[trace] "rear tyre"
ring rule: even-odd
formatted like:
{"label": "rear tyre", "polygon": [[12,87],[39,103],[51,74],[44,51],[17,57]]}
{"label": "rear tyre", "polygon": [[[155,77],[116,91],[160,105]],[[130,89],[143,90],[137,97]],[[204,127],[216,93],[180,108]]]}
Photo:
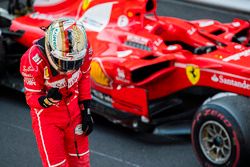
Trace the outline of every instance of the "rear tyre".
{"label": "rear tyre", "polygon": [[250,123],[250,102],[249,98],[230,93],[227,95],[219,96],[217,95],[213,98],[205,102],[198,111],[195,116],[193,121],[192,128],[192,144],[197,157],[201,163],[205,167],[237,167],[242,166],[248,161],[247,156],[250,152],[250,137],[249,133]]}

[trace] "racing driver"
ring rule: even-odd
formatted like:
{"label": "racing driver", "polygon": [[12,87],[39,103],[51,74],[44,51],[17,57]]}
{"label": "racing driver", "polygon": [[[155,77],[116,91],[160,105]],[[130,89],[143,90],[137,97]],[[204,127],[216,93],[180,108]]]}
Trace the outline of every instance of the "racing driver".
{"label": "racing driver", "polygon": [[43,165],[45,167],[90,167],[88,140],[88,136],[93,129],[93,122],[90,111],[91,94],[90,93],[90,66],[92,50],[88,42],[85,30],[82,23],[73,19],[60,19],[53,22],[48,28],[45,33],[45,37],[38,40],[34,44],[21,58],[20,71],[24,79],[24,84],[26,100],[31,110],[32,126],[35,135]]}

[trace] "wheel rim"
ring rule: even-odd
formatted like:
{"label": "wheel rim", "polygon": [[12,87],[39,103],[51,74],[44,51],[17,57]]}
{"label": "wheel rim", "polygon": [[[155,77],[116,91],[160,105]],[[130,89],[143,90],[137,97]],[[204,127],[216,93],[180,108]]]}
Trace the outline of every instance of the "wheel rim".
{"label": "wheel rim", "polygon": [[199,143],[203,153],[208,160],[217,165],[221,165],[227,162],[231,155],[232,148],[231,140],[226,130],[222,125],[215,121],[206,121],[202,126],[199,132]]}

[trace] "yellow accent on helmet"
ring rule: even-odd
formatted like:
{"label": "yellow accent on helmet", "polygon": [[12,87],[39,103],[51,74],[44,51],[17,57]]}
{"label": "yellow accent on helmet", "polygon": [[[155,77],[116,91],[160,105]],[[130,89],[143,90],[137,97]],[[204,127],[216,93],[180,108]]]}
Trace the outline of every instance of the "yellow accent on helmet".
{"label": "yellow accent on helmet", "polygon": [[92,0],[83,0],[83,10],[86,10],[88,7],[91,1]]}

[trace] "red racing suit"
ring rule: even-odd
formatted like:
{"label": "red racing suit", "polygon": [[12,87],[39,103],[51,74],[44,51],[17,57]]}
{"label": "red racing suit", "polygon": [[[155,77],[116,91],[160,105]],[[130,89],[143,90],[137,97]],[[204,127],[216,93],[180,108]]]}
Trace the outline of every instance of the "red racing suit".
{"label": "red racing suit", "polygon": [[[86,167],[90,166],[89,161],[88,137],[84,135],[81,126],[81,117],[79,105],[79,101],[87,100],[91,99],[90,88],[90,65],[92,53],[92,50],[89,46],[83,64],[80,69],[70,74],[60,74],[50,65],[44,50],[44,39],[40,39],[22,56],[20,66],[20,71],[24,79],[24,84],[26,100],[31,110],[32,126],[36,139],[42,161],[44,167],[55,167],[60,166],[80,167]],[[52,88],[59,88],[59,91],[62,95],[62,100],[55,105],[45,108],[41,106],[38,100],[40,96],[46,96],[47,91]]]}

